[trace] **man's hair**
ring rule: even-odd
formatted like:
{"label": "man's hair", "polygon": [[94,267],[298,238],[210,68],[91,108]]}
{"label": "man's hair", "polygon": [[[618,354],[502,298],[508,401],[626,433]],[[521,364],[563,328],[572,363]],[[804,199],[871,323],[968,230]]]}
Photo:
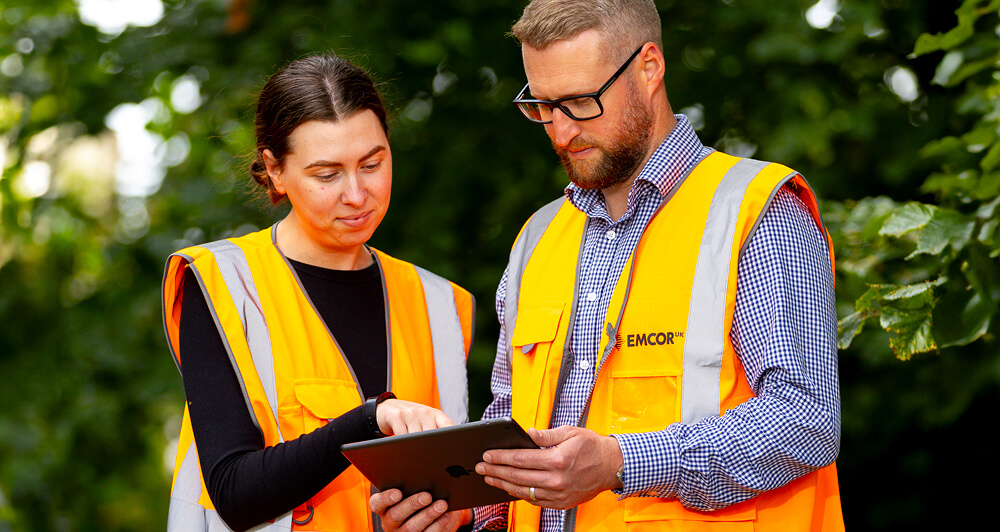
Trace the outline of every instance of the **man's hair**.
{"label": "man's hair", "polygon": [[512,27],[511,34],[523,45],[540,50],[555,42],[573,38],[585,31],[593,29],[598,30],[604,37],[604,52],[610,62],[620,60],[646,42],[654,42],[662,51],[661,20],[652,0],[532,0],[525,9],[521,17]]}

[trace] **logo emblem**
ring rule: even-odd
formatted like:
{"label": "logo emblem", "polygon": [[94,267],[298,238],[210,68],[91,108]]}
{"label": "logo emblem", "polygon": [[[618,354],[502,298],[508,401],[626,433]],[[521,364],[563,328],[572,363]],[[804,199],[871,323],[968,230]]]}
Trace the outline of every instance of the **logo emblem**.
{"label": "logo emblem", "polygon": [[653,346],[658,345],[675,345],[675,341],[677,341],[684,338],[684,332],[651,332],[647,333],[631,334],[626,336],[626,343],[627,347]]}

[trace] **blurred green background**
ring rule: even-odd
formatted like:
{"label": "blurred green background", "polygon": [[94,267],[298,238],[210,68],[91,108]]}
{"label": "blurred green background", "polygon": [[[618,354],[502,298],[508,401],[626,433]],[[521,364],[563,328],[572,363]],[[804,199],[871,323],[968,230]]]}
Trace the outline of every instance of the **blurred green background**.
{"label": "blurred green background", "polygon": [[[534,209],[560,194],[566,179],[542,129],[524,120],[509,102],[524,83],[518,44],[506,34],[526,0],[326,0],[3,0],[0,4],[0,437],[0,531],[134,531],[163,529],[183,393],[162,333],[159,289],[165,257],[175,249],[268,226],[284,214],[248,194],[247,156],[252,152],[253,99],[266,77],[286,62],[309,53],[332,50],[369,69],[382,87],[393,112],[394,201],[372,245],[458,281],[478,298],[477,339],[469,364],[473,419],[489,402],[488,380],[498,328],[492,302],[507,252],[521,224]],[[673,108],[690,116],[703,142],[729,153],[782,162],[802,172],[817,191],[837,248],[838,313],[842,320],[841,374],[843,434],[839,467],[845,519],[849,530],[964,528],[980,522],[981,487],[997,478],[988,431],[1000,393],[1000,358],[997,353],[998,253],[1000,1],[908,0],[659,0],[667,66],[666,86]]]}

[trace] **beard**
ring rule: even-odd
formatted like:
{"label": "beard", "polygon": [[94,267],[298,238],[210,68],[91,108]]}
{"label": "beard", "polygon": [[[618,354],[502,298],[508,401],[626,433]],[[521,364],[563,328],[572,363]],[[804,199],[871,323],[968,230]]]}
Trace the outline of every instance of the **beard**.
{"label": "beard", "polygon": [[[637,89],[630,82],[628,104],[624,112],[619,131],[609,143],[604,145],[577,137],[565,148],[553,145],[564,167],[571,182],[583,189],[603,189],[624,182],[638,172],[640,166],[648,153],[653,121],[651,111],[641,103]],[[595,160],[589,161],[572,160],[567,149],[575,150],[592,147],[599,152]]]}

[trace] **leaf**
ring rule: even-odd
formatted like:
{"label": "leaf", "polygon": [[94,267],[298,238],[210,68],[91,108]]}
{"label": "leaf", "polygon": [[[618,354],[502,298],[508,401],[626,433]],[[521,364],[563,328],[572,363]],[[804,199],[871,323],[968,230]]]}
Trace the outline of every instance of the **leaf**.
{"label": "leaf", "polygon": [[838,321],[838,349],[843,350],[848,348],[853,340],[861,331],[865,322],[870,318],[875,316],[865,314],[861,312],[856,312]]}
{"label": "leaf", "polygon": [[980,206],[977,210],[975,214],[976,217],[982,219],[989,219],[995,216],[998,206],[1000,206],[1000,197],[996,197],[991,201]]}
{"label": "leaf", "polygon": [[957,153],[963,153],[967,151],[967,144],[955,136],[947,136],[940,139],[936,139],[929,142],[920,150],[920,155],[925,158],[951,155]]}
{"label": "leaf", "polygon": [[879,232],[882,235],[901,237],[907,233],[924,227],[932,218],[936,207],[915,202],[911,202],[904,205],[895,211],[885,222]]}
{"label": "leaf", "polygon": [[959,51],[952,51],[947,53],[938,65],[931,83],[939,85],[946,86],[952,78],[955,73],[962,65],[965,58],[963,53]]}
{"label": "leaf", "polygon": [[984,172],[988,172],[1000,167],[1000,142],[995,142],[980,162],[980,166]]}
{"label": "leaf", "polygon": [[904,300],[894,301],[885,298],[880,324],[884,329],[897,335],[890,339],[890,345],[897,357],[903,360],[908,360],[914,354],[931,351],[937,348],[932,333],[932,318],[934,306],[932,291],[918,290],[915,296]]}
{"label": "leaf", "polygon": [[885,300],[898,300],[909,299],[920,296],[926,296],[933,293],[934,284],[929,282],[910,285],[906,285],[891,291],[883,296]]}
{"label": "leaf", "polygon": [[[997,61],[1000,57],[1000,53],[995,53],[984,58],[973,61],[965,61],[955,65],[953,69],[942,68],[947,64],[948,68],[952,66],[952,61],[942,61],[938,69],[932,82],[947,87],[953,87],[984,70],[996,67]],[[951,52],[950,55],[959,52]]]}
{"label": "leaf", "polygon": [[854,338],[861,332],[864,322],[871,318],[878,317],[880,326],[894,335],[890,340],[890,345],[898,359],[907,360],[915,354],[936,350],[937,345],[932,334],[933,313],[935,306],[935,289],[948,281],[942,277],[934,280],[908,285],[888,284],[870,285],[868,290],[856,301],[856,312],[838,322],[838,346],[842,349],[849,347]]}
{"label": "leaf", "polygon": [[917,248],[906,258],[908,260],[920,254],[938,255],[949,245],[958,250],[964,248],[972,237],[972,233],[975,228],[975,221],[959,213],[944,209],[935,209],[932,218],[919,230],[917,240]]}
{"label": "leaf", "polygon": [[960,45],[975,34],[975,23],[981,15],[1000,9],[1000,0],[992,0],[989,5],[979,8],[980,0],[966,0],[955,12],[958,18],[957,26],[945,33],[932,35],[926,33],[919,36],[915,44],[913,53],[909,56],[913,58],[941,50],[950,50]]}
{"label": "leaf", "polygon": [[940,34],[933,35],[926,33],[919,35],[914,47],[914,50],[909,57],[914,58],[941,50],[943,47]]}
{"label": "leaf", "polygon": [[938,347],[933,338],[931,328],[932,319],[929,312],[925,315],[917,318],[913,320],[914,326],[901,329],[894,338],[890,338],[889,343],[895,354],[900,360],[907,360],[911,359],[913,355],[937,350]]}

